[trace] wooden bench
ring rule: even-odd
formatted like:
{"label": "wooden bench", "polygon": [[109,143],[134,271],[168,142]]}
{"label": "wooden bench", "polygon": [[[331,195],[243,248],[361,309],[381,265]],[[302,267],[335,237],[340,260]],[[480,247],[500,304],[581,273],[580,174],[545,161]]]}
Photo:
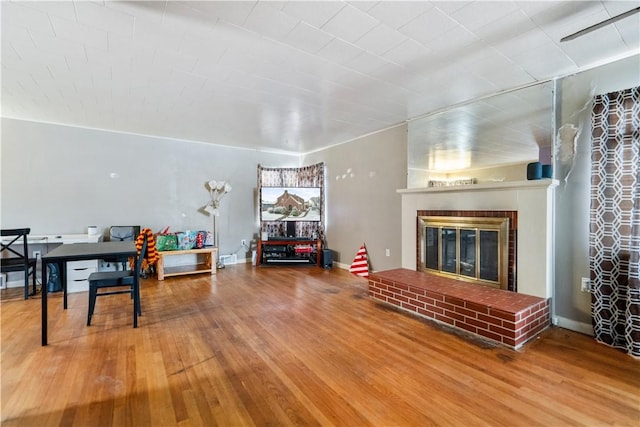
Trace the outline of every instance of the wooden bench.
{"label": "wooden bench", "polygon": [[[209,273],[212,275],[216,274],[216,264],[218,249],[214,247],[208,247],[200,249],[166,251],[158,251],[159,258],[156,266],[157,272],[157,279],[162,281],[166,277],[192,274],[203,273]],[[195,264],[172,266],[165,266],[165,257],[181,255],[189,255],[193,254],[198,257],[202,256],[202,261]]]}

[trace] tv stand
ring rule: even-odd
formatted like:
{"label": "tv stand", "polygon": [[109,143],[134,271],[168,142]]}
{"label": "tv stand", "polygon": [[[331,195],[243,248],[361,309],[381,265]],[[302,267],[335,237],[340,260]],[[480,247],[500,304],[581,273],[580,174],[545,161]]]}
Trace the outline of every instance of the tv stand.
{"label": "tv stand", "polygon": [[258,264],[306,264],[313,263],[313,256],[315,253],[315,262],[318,267],[321,267],[321,263],[322,243],[321,239],[290,238],[284,237],[278,237],[267,240],[259,240],[257,247],[257,258]]}

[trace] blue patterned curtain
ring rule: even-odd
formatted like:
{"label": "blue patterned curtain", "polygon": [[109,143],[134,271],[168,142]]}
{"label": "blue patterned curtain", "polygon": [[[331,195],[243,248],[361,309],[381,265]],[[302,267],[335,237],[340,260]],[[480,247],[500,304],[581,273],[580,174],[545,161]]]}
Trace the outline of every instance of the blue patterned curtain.
{"label": "blue patterned curtain", "polygon": [[592,286],[592,319],[596,340],[621,349],[635,356],[640,356],[640,87],[630,89],[598,96],[594,100],[592,119],[592,129],[590,233],[590,271]]}

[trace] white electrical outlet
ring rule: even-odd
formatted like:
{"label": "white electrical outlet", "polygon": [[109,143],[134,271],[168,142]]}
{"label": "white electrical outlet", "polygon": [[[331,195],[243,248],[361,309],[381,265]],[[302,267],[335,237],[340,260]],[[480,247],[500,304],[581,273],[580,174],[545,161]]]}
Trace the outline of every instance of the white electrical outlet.
{"label": "white electrical outlet", "polygon": [[584,292],[591,292],[591,283],[589,278],[583,277],[581,279],[581,291]]}
{"label": "white electrical outlet", "polygon": [[42,258],[41,257],[41,252],[39,251],[33,251],[33,258],[38,259]]}
{"label": "white electrical outlet", "polygon": [[385,252],[385,254],[388,258],[390,255],[390,249],[386,249]]}
{"label": "white electrical outlet", "polygon": [[242,239],[241,241],[241,245],[244,247],[246,247],[246,240]]}

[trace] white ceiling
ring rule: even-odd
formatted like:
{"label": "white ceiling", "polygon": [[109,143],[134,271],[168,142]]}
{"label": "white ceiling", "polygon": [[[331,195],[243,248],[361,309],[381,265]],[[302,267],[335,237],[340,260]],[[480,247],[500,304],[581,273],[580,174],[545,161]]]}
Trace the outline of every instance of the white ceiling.
{"label": "white ceiling", "polygon": [[446,110],[446,111],[410,121],[408,129],[408,166],[410,170],[441,173],[492,167],[501,165],[531,162],[540,158],[540,148],[546,147],[549,152],[552,144],[552,124],[553,112],[552,108],[553,88],[552,82],[547,82],[478,100]]}
{"label": "white ceiling", "polygon": [[[569,1],[565,2],[479,1],[406,2],[400,1],[196,1],[119,2],[103,1],[28,2],[3,0],[1,6],[2,34],[2,116],[266,150],[305,153],[350,140],[466,101],[560,76],[639,51],[640,19],[637,14],[569,42],[560,43],[560,38],[640,5],[640,1]],[[446,125],[451,132],[470,133],[463,120]],[[482,150],[480,137],[471,139],[476,151]],[[491,107],[512,114],[508,105]]]}

